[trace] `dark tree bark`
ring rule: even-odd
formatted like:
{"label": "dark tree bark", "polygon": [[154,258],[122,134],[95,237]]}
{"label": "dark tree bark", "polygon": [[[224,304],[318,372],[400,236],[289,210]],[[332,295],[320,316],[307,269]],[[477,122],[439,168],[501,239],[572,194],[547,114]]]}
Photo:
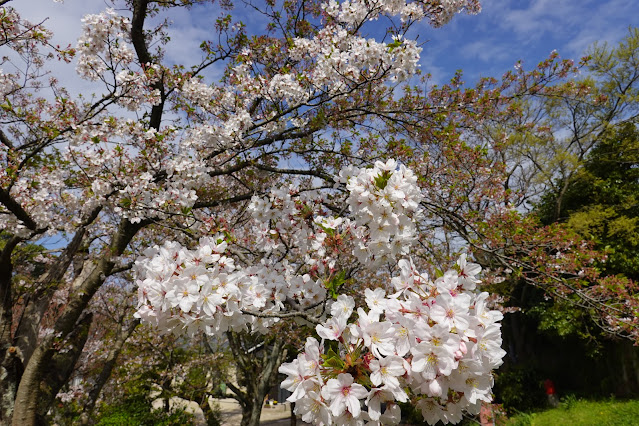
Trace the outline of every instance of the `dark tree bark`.
{"label": "dark tree bark", "polygon": [[66,340],[65,350],[55,353],[41,383],[41,397],[38,406],[38,413],[39,423],[45,423],[45,417],[55,400],[56,395],[69,380],[86,343],[93,317],[92,313],[84,314],[78,322],[77,326],[70,334]]}
{"label": "dark tree bark", "polygon": [[37,343],[40,323],[46,312],[53,296],[58,287],[56,284],[61,280],[73,261],[76,254],[83,242],[86,232],[86,227],[95,221],[101,210],[100,206],[94,210],[83,222],[82,226],[78,229],[70,242],[62,253],[42,276],[38,277],[36,291],[25,298],[25,307],[14,335],[17,345],[22,351],[25,365],[34,351]]}
{"label": "dark tree bark", "polygon": [[21,240],[16,237],[11,237],[0,252],[0,352],[2,359],[0,366],[0,425],[10,422],[13,411],[13,404],[23,369],[23,361],[20,349],[13,345],[11,329],[13,320],[12,303],[12,277],[13,267],[11,256],[13,250]]}
{"label": "dark tree bark", "polygon": [[259,350],[256,346],[247,348],[241,334],[230,332],[227,335],[230,347],[236,361],[238,384],[245,389],[240,389],[232,383],[227,383],[228,387],[233,391],[242,409],[242,417],[241,426],[258,426],[264,399],[270,388],[277,384],[278,369],[286,356],[285,341],[276,339],[261,342]]}

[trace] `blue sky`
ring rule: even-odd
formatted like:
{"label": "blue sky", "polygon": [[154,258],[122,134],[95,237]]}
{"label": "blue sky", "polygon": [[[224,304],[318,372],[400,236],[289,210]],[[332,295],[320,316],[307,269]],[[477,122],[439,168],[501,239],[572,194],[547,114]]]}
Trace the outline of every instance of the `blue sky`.
{"label": "blue sky", "polygon": [[[420,41],[424,42],[422,56],[422,71],[432,74],[434,83],[442,83],[448,80],[457,69],[463,69],[466,83],[472,84],[480,76],[500,76],[521,59],[525,68],[530,69],[556,49],[563,58],[580,58],[587,47],[597,40],[616,44],[625,36],[628,26],[639,26],[639,0],[484,0],[482,13],[475,15],[460,14],[449,24],[441,28],[434,28],[422,23],[415,29]],[[22,11],[23,16],[35,22],[48,17],[47,26],[56,32],[58,43],[74,43],[80,31],[80,18],[87,13],[94,13],[104,10],[110,3],[104,0],[66,0],[62,3],[56,3],[51,0],[39,0],[19,1],[8,3]],[[206,37],[216,15],[216,6],[197,7],[194,13],[183,10],[173,14],[172,46],[168,49],[168,55],[174,62],[187,62],[192,55],[197,55],[199,42]],[[252,15],[242,17],[251,31],[261,32],[266,22]]]}
{"label": "blue sky", "polygon": [[463,69],[468,83],[480,76],[500,76],[521,59],[528,70],[548,56],[552,50],[557,50],[562,58],[580,59],[587,47],[596,41],[606,41],[614,45],[626,35],[628,26],[639,26],[639,0],[484,0],[482,13],[474,16],[459,15],[448,25],[440,29],[423,28],[423,38],[430,40],[424,47],[422,68],[425,72],[431,69],[435,78],[439,79],[457,69]]}

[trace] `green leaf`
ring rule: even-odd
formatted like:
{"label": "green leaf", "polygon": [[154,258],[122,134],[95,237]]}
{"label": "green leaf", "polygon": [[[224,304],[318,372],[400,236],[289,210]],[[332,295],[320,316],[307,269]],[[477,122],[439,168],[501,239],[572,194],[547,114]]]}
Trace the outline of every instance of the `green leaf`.
{"label": "green leaf", "polygon": [[331,348],[326,354],[321,355],[324,360],[323,364],[325,367],[329,367],[336,370],[341,370],[345,368],[345,363],[337,353]]}
{"label": "green leaf", "polygon": [[374,178],[375,184],[379,189],[383,190],[386,186],[391,176],[391,172],[386,170],[387,171],[384,171],[379,175]]}
{"label": "green leaf", "polygon": [[335,230],[324,226],[320,224],[317,224],[317,226],[323,230],[328,236],[334,236],[335,232]]}
{"label": "green leaf", "polygon": [[389,50],[389,52],[391,52],[395,49],[401,46],[402,44],[401,40],[396,40],[387,45]]}
{"label": "green leaf", "polygon": [[325,286],[331,296],[336,300],[338,295],[338,290],[341,285],[343,285],[346,280],[346,272],[342,270],[332,277],[329,281],[325,283]]}

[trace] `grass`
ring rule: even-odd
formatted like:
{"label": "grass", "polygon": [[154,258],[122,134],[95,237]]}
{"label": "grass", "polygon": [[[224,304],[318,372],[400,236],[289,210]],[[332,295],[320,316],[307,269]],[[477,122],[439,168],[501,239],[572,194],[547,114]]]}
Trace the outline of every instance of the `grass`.
{"label": "grass", "polygon": [[621,401],[614,400],[604,401],[593,401],[579,400],[573,397],[568,397],[563,399],[559,407],[541,412],[531,413],[522,413],[510,418],[505,425],[512,426],[576,425],[634,426],[639,424],[639,400]]}

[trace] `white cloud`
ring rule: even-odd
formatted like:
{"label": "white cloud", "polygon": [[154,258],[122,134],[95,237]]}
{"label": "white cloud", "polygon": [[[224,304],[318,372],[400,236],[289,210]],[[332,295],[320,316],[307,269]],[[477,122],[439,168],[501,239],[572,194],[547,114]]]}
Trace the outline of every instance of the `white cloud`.
{"label": "white cloud", "polygon": [[[50,0],[32,0],[28,1],[13,1],[7,4],[17,10],[23,18],[33,23],[43,22],[46,27],[54,33],[52,44],[63,46],[75,46],[78,38],[81,34],[83,16],[102,12],[109,7],[130,16],[130,12],[125,10],[121,1],[112,2],[104,0],[67,0],[61,3]],[[202,41],[216,36],[212,28],[221,11],[217,5],[195,5],[190,11],[185,8],[174,8],[158,17],[149,19],[149,24],[154,25],[167,17],[171,25],[169,32],[171,40],[165,48],[165,64],[184,64],[187,68],[199,62],[203,55],[199,47]],[[89,97],[98,87],[93,83],[82,80],[75,74],[75,60],[70,64],[56,62],[51,75],[56,77],[62,86],[67,87],[71,94],[81,94]],[[207,76],[213,81],[219,80],[223,70],[220,66],[207,70]]]}
{"label": "white cloud", "polygon": [[[477,16],[458,15],[449,25],[435,30],[424,23],[416,26],[412,36],[419,35],[420,41],[428,40],[422,54],[422,72],[433,74],[433,81],[440,84],[448,80],[456,69],[465,69],[468,81],[480,75],[498,75],[511,68],[518,59],[523,59],[528,69],[556,48],[563,57],[578,58],[593,41],[607,41],[613,45],[626,35],[628,25],[639,25],[639,15],[636,10],[636,2],[623,0],[483,0],[483,13]],[[168,15],[173,24],[170,30],[171,40],[166,51],[166,62],[189,65],[197,62],[201,56],[199,45],[203,39],[215,39],[214,24],[220,12],[217,4],[195,5],[191,10],[180,8],[171,9]],[[9,2],[34,23],[48,18],[45,24],[55,32],[54,42],[62,45],[73,44],[80,34],[82,16],[87,13],[98,13],[113,4],[108,0],[67,0],[62,4],[49,0],[30,0]],[[240,3],[232,13],[244,21],[249,35],[265,33],[267,17]],[[74,77],[74,65],[59,64],[55,70],[61,81],[84,93],[90,90],[90,86]],[[217,81],[221,76],[221,66],[207,72],[208,81]],[[116,4],[121,5],[123,1],[117,0]]]}
{"label": "white cloud", "polygon": [[496,62],[502,62],[510,58],[511,54],[507,48],[502,44],[492,39],[487,38],[471,42],[461,47],[461,53],[471,59],[478,59],[483,62],[487,63]]}
{"label": "white cloud", "polygon": [[565,57],[579,57],[589,45],[596,41],[618,42],[624,35],[629,25],[639,25],[639,16],[636,3],[623,0],[600,1],[596,0],[533,0],[529,1],[511,0],[509,1],[500,1],[500,7],[492,9],[495,17],[494,23],[511,38],[510,42],[520,43],[524,46],[537,46],[541,44],[554,43],[551,50],[556,49]]}

